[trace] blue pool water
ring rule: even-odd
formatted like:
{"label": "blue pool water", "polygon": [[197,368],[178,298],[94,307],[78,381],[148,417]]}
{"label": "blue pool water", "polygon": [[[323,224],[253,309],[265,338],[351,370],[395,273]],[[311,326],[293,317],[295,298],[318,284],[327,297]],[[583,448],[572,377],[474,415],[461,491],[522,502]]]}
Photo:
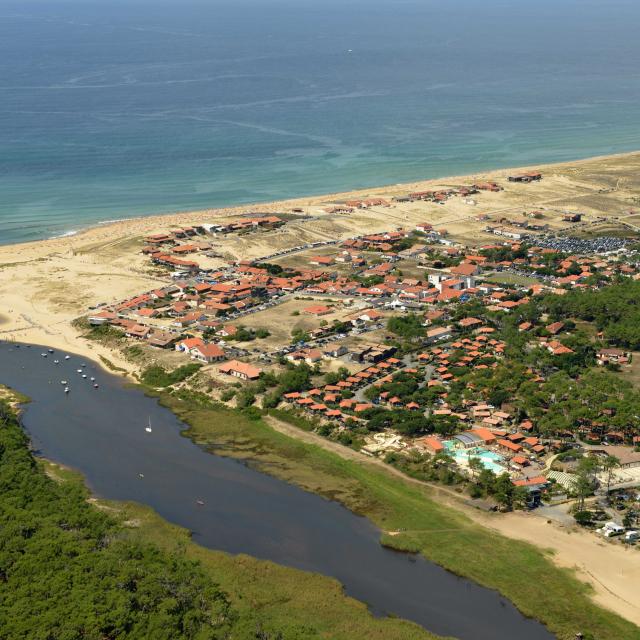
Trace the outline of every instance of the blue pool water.
{"label": "blue pool water", "polygon": [[503,456],[495,452],[479,447],[466,449],[464,448],[456,448],[456,443],[450,440],[442,441],[447,449],[449,454],[458,462],[466,463],[470,457],[479,458],[484,468],[490,470],[499,475],[507,469],[503,466],[504,460]]}
{"label": "blue pool water", "polygon": [[534,4],[504,0],[195,0],[0,0],[0,244],[67,233],[98,221],[152,213],[262,201],[505,167],[640,149],[640,37],[640,2],[633,0],[540,0]]}

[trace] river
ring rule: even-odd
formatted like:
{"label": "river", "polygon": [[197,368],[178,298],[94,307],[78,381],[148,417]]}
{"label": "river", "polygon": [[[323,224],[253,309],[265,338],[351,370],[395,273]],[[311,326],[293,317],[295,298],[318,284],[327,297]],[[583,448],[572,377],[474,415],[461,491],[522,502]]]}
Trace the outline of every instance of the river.
{"label": "river", "polygon": [[[237,461],[208,453],[180,434],[185,426],[168,410],[88,359],[57,351],[52,354],[42,347],[0,343],[0,382],[31,397],[22,421],[38,454],[81,471],[94,494],[108,499],[134,501],[151,506],[165,519],[193,531],[193,539],[204,546],[234,554],[242,553],[339,579],[348,594],[366,603],[376,615],[393,614],[413,621],[435,633],[465,640],[548,640],[554,637],[541,623],[524,617],[510,602],[495,592],[456,576],[420,557],[395,552],[379,545],[380,531],[365,518],[355,515],[341,505],[257,471]],[[70,392],[65,395],[62,380],[69,382]],[[145,431],[150,419],[153,432]],[[90,377],[96,378],[97,390]]]}

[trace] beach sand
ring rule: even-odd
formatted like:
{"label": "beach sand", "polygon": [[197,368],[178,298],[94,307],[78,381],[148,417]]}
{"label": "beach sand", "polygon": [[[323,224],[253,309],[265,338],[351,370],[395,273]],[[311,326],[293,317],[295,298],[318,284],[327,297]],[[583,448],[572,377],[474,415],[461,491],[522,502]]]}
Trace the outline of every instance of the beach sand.
{"label": "beach sand", "polygon": [[[640,165],[640,152],[553,165],[502,170],[471,176],[445,178],[416,183],[249,206],[138,218],[99,225],[71,236],[23,244],[0,246],[0,339],[21,341],[62,349],[98,360],[102,357],[131,373],[136,367],[106,347],[81,339],[72,321],[100,302],[112,303],[166,284],[167,276],[159,276],[139,251],[145,235],[199,222],[211,222],[253,211],[286,213],[301,207],[304,212],[277,231],[213,240],[222,244],[220,249],[226,259],[253,258],[270,253],[274,247],[291,247],[314,240],[343,238],[427,222],[447,230],[453,239],[471,246],[497,239],[483,231],[486,224],[475,219],[482,213],[492,218],[522,219],[523,210],[542,209],[551,228],[561,230],[567,226],[560,222],[562,211],[582,211],[586,222],[572,230],[593,235],[634,231],[640,223]],[[600,541],[591,534],[564,531],[532,515],[514,514],[494,518],[474,515],[505,535],[555,550],[554,560],[563,566],[578,567],[579,573],[593,584],[595,600],[640,625],[640,553]],[[473,206],[456,197],[442,205],[420,202],[355,211],[351,214],[325,214],[324,207],[352,198],[377,197],[389,198],[410,192],[496,179],[507,189],[499,193],[479,193]],[[544,177],[540,183],[521,185],[506,183],[506,175],[528,169],[540,169]]]}
{"label": "beach sand", "polygon": [[640,626],[640,553],[637,548],[625,546],[616,541],[608,541],[600,538],[594,533],[581,530],[577,527],[564,528],[533,513],[514,512],[509,514],[489,515],[477,513],[472,515],[474,519],[505,536],[528,542],[538,547],[549,549],[553,552],[552,559],[558,566],[575,569],[581,579],[592,586],[594,600],[599,604]]}
{"label": "beach sand", "polygon": [[[98,225],[75,235],[24,244],[0,246],[0,338],[27,341],[59,347],[89,355],[102,352],[101,347],[78,340],[78,332],[69,324],[73,319],[86,312],[89,306],[102,302],[111,303],[161,285],[168,279],[159,277],[139,251],[145,235],[195,223],[210,222],[256,211],[277,213],[299,208],[304,212],[277,231],[240,236],[232,235],[211,241],[225,259],[254,258],[269,254],[276,248],[292,247],[307,242],[340,238],[401,227],[410,228],[421,222],[428,222],[440,229],[446,228],[453,239],[472,245],[497,239],[483,230],[487,223],[476,219],[481,213],[496,221],[500,218],[522,219],[522,210],[545,209],[546,222],[554,229],[562,229],[560,210],[582,211],[586,219],[581,231],[594,234],[622,228],[621,223],[640,224],[640,217],[632,210],[640,192],[640,152],[553,165],[502,170],[470,176],[463,176],[256,205],[137,218]],[[355,198],[374,197],[390,198],[394,195],[496,179],[507,188],[501,193],[483,192],[473,197],[476,204],[472,206],[456,196],[443,205],[421,202],[396,204],[392,207],[376,207],[347,214],[327,214],[324,210],[328,205]],[[544,174],[542,182],[525,185],[512,185],[505,180],[509,174],[536,168]]]}

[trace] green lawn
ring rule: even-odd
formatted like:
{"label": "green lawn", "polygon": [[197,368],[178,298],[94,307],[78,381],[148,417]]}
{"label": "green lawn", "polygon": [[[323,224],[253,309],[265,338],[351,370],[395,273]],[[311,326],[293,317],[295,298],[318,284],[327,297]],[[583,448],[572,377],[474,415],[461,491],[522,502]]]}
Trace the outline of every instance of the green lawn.
{"label": "green lawn", "polygon": [[482,276],[482,280],[497,284],[518,285],[524,285],[522,286],[538,284],[541,282],[534,277],[525,276],[506,272],[497,272],[488,276]]}
{"label": "green lawn", "polygon": [[406,482],[371,466],[344,459],[319,447],[300,442],[275,431],[261,420],[250,420],[238,412],[218,407],[208,408],[185,402],[165,394],[161,401],[191,426],[185,434],[217,454],[243,459],[260,469],[327,497],[338,500],[354,511],[367,516],[384,531],[404,530],[410,532],[395,536],[383,535],[382,542],[396,548],[416,551],[452,571],[498,590],[511,600],[525,614],[540,619],[560,638],[573,640],[578,630],[599,640],[639,640],[640,629],[617,615],[595,605],[590,597],[590,587],[577,579],[572,571],[557,568],[543,551],[529,544],[506,538],[475,523],[463,514],[436,502],[428,488]]}

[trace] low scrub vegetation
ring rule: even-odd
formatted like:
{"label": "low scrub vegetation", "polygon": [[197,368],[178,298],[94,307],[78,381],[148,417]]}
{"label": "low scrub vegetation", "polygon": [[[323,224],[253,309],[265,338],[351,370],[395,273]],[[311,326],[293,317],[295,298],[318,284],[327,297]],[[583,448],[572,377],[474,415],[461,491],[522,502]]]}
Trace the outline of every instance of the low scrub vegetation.
{"label": "low scrub vegetation", "polygon": [[191,363],[179,367],[171,371],[168,371],[160,365],[153,365],[146,368],[142,374],[142,380],[146,385],[157,388],[170,386],[186,380],[196,373],[200,369],[202,365],[198,363]]}

